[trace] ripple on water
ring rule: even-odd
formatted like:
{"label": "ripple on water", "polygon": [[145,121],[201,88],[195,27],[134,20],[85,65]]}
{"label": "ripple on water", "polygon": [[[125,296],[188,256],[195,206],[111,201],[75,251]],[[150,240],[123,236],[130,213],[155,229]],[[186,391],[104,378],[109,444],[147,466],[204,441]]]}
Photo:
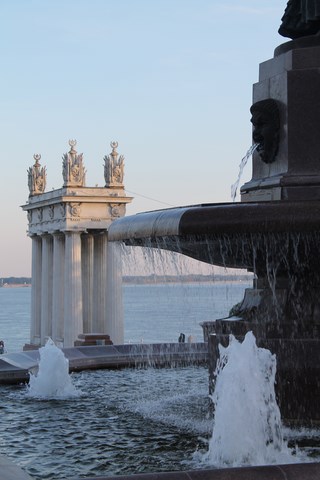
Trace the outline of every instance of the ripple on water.
{"label": "ripple on water", "polygon": [[197,447],[199,434],[210,431],[211,421],[201,418],[208,400],[207,369],[199,367],[175,369],[105,370],[85,372],[72,375],[73,383],[81,392],[81,397],[67,400],[37,400],[26,397],[26,387],[3,387],[0,405],[3,413],[2,418],[3,434],[0,439],[0,451],[10,457],[36,479],[59,478],[94,475],[113,475],[126,473],[177,470],[183,469],[182,460],[190,456]]}
{"label": "ripple on water", "polygon": [[[201,461],[202,456],[196,454],[207,450],[213,422],[208,395],[208,371],[203,366],[171,369],[135,369],[89,371],[71,375],[73,383],[82,394],[77,398],[62,400],[37,400],[26,397],[26,387],[1,387],[0,405],[2,430],[0,438],[0,453],[6,455],[22,467],[36,480],[53,479],[57,480],[70,477],[130,474],[140,472],[171,471],[207,467]],[[319,457],[320,434],[316,431],[299,431],[285,430],[285,436],[290,442],[301,445],[306,455]],[[314,439],[313,445],[306,441],[309,437]]]}

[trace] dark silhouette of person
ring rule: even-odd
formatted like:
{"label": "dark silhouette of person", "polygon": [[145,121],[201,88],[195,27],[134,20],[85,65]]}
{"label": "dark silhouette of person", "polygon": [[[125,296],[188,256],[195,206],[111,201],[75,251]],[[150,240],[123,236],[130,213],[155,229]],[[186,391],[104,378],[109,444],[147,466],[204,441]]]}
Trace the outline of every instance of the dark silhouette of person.
{"label": "dark silhouette of person", "polygon": [[185,343],[185,335],[184,333],[180,333],[180,335],[178,341],[180,343]]}
{"label": "dark silhouette of person", "polygon": [[278,31],[280,35],[294,39],[301,37],[312,35],[316,35],[320,33],[320,0],[289,0],[282,19],[282,23]]}

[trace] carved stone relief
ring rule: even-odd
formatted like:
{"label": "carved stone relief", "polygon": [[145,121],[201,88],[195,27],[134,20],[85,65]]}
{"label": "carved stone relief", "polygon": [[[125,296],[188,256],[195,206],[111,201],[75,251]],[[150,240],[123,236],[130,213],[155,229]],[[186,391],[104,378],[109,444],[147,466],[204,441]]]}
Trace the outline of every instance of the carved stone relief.
{"label": "carved stone relief", "polygon": [[54,205],[49,205],[49,207],[48,211],[50,220],[53,220],[54,216]]}
{"label": "carved stone relief", "polygon": [[60,205],[60,213],[63,219],[64,218],[66,217],[66,204],[62,203]]}
{"label": "carved stone relief", "polygon": [[111,217],[115,218],[121,217],[125,215],[125,205],[123,204],[118,204],[114,203],[116,204],[110,204],[110,211]]}
{"label": "carved stone relief", "polygon": [[41,208],[37,208],[37,214],[39,223],[40,222],[42,222],[43,218],[43,209]]}
{"label": "carved stone relief", "polygon": [[80,217],[81,207],[81,203],[71,203],[67,206],[69,207],[69,212],[72,217]]}
{"label": "carved stone relief", "polygon": [[256,151],[259,153],[261,160],[265,163],[269,164],[275,161],[279,145],[280,124],[279,115],[279,108],[277,102],[272,99],[266,99],[255,103],[251,106],[250,111],[252,115],[251,121],[253,125],[253,132],[252,136],[254,143],[258,144]]}

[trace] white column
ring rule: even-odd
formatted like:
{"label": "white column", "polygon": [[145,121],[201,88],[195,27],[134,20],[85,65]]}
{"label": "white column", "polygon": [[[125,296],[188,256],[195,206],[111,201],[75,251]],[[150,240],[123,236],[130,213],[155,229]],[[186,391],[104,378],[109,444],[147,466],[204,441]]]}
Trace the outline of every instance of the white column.
{"label": "white column", "polygon": [[40,345],[41,341],[41,281],[42,259],[42,242],[41,237],[36,235],[32,237],[32,278],[31,301],[31,317],[30,336],[30,340],[31,344]]}
{"label": "white column", "polygon": [[63,346],[64,326],[64,277],[65,255],[65,237],[63,233],[59,232],[53,234],[53,284],[52,288],[53,292],[52,307],[52,340],[59,346]]}
{"label": "white column", "polygon": [[105,330],[106,316],[106,291],[105,287],[106,283],[107,260],[107,235],[105,231],[94,235],[94,267],[93,290],[93,322],[92,327],[93,333],[109,333]]}
{"label": "white column", "polygon": [[41,345],[45,344],[48,337],[50,337],[52,333],[52,285],[53,253],[53,241],[51,235],[42,235],[42,261],[41,284]]}
{"label": "white column", "polygon": [[107,319],[106,330],[114,344],[124,344],[124,317],[123,308],[122,285],[122,270],[121,247],[117,242],[108,242],[107,259],[107,272],[106,293],[107,297],[106,304],[106,309]]}
{"label": "white column", "polygon": [[81,238],[82,244],[82,290],[83,312],[83,333],[92,333],[93,302],[93,268],[94,246],[94,242],[93,235],[89,234],[83,234]]}
{"label": "white column", "polygon": [[65,232],[65,263],[64,286],[64,347],[72,347],[79,334],[83,332],[82,290],[81,263],[81,232]]}

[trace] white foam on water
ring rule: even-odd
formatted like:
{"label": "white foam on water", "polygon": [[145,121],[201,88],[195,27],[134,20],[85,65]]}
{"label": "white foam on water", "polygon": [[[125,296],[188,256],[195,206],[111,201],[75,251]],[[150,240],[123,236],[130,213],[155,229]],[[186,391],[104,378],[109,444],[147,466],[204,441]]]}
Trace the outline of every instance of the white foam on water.
{"label": "white foam on water", "polygon": [[76,398],[80,396],[80,393],[73,384],[69,371],[69,363],[61,349],[58,348],[50,338],[48,340],[45,346],[39,349],[40,357],[39,366],[37,374],[30,373],[30,379],[27,388],[27,396],[33,398],[50,400],[51,399],[65,399]]}
{"label": "white foam on water", "polygon": [[275,391],[276,357],[269,350],[257,347],[254,335],[249,331],[241,344],[231,335],[228,347],[219,346],[220,356],[217,366],[215,388],[212,398],[215,409],[213,431],[208,450],[203,457],[203,463],[215,466],[219,468],[249,465],[260,465],[286,463],[292,463],[301,461],[297,452],[289,449],[283,438],[283,432],[280,411],[276,401]]}

